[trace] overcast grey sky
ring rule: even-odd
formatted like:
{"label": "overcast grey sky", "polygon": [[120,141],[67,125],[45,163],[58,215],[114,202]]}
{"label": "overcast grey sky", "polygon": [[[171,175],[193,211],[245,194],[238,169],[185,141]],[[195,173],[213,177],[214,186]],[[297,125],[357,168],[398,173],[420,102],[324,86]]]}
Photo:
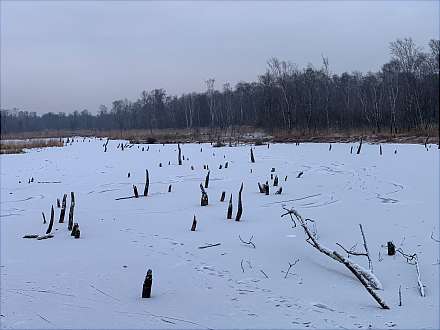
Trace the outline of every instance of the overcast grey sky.
{"label": "overcast grey sky", "polygon": [[310,63],[320,67],[322,54],[328,57],[332,72],[353,71],[377,71],[389,58],[388,42],[409,36],[426,49],[430,38],[439,38],[439,1],[362,1],[220,2],[170,2],[137,1],[131,2],[101,1],[94,2],[78,1],[22,1],[18,2],[1,0],[1,108],[16,108],[40,113],[88,109],[95,113],[100,104],[110,105],[113,100],[123,98],[134,100],[144,90],[163,88],[172,94],[205,90],[205,79],[215,77],[217,89],[225,82],[251,81],[266,70],[266,61],[273,56],[293,62],[303,67]]}

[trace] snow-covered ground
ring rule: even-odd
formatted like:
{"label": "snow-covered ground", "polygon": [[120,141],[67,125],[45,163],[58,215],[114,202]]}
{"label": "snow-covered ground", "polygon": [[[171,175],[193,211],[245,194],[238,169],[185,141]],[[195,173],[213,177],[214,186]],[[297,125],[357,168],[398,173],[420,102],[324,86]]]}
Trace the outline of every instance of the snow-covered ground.
{"label": "snow-covered ground", "polygon": [[[367,328],[439,328],[439,245],[439,187],[439,153],[436,144],[427,150],[421,145],[382,145],[383,155],[379,155],[379,146],[364,144],[361,154],[350,153],[351,144],[325,144],[276,144],[254,147],[255,163],[250,162],[249,146],[214,148],[206,144],[182,144],[183,165],[177,165],[177,145],[134,146],[123,151],[116,148],[120,141],[110,141],[106,154],[103,149],[104,140],[79,138],[65,147],[29,151],[23,155],[1,155],[1,265],[1,328],[10,328]],[[363,225],[375,272],[384,289],[376,291],[392,309],[383,311],[347,268],[319,252],[305,241],[305,234],[300,226],[293,228],[289,217],[281,217],[283,205],[295,208],[303,217],[315,220],[320,243],[345,255],[336,243],[364,251],[358,223]],[[407,263],[401,255],[387,256],[386,241],[391,241],[408,253],[417,253],[426,297],[420,296],[415,266]],[[238,191],[243,181],[243,212],[241,222],[226,219],[229,194],[233,194],[235,217]],[[21,238],[26,234],[44,234],[47,228],[43,223],[41,212],[49,219],[51,204],[55,207],[54,238],[43,240]],[[67,216],[70,203],[70,191],[75,191],[75,220],[81,228],[81,239],[73,239],[67,229]],[[273,166],[283,188],[282,195],[275,195],[272,185],[269,197],[259,193],[257,183],[269,180]],[[131,196],[133,183],[143,192],[146,168],[150,175],[150,192],[147,198],[114,200],[119,197]],[[210,167],[209,205],[201,208],[199,184],[205,180],[204,163]],[[153,269],[153,286],[151,299],[141,299],[143,281],[148,268]],[[69,194],[65,224],[58,223],[59,211],[55,201],[65,193]],[[367,268],[366,257],[354,256],[349,259]],[[241,243],[239,234],[244,241],[253,236],[254,247]],[[195,214],[198,222],[196,232],[189,231]],[[197,247],[214,243],[222,245],[203,249]],[[227,192],[225,202],[219,201],[222,190]],[[402,306],[398,306],[399,285],[402,293]],[[286,269],[299,258],[286,277]],[[295,178],[303,170],[302,178]]]}

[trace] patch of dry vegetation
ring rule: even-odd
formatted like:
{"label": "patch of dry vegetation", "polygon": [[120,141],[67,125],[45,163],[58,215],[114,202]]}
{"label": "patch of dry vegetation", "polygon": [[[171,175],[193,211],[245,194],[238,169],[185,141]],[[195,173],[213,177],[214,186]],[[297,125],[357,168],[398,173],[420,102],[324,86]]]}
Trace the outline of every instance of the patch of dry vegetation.
{"label": "patch of dry vegetation", "polygon": [[64,144],[62,140],[56,139],[33,139],[29,140],[0,140],[0,154],[13,154],[24,153],[24,149],[42,148],[51,147],[62,147]]}

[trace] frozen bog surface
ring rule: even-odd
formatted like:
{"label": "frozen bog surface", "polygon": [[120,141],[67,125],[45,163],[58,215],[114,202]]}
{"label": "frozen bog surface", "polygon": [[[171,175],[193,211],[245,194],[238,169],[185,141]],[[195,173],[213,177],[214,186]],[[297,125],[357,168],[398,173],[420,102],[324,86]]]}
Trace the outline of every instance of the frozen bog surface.
{"label": "frozen bog surface", "polygon": [[[1,259],[0,266],[1,292],[1,328],[180,328],[203,329],[222,328],[439,328],[439,152],[436,145],[427,149],[422,145],[382,145],[383,155],[379,155],[379,145],[364,144],[360,154],[350,153],[351,144],[322,144],[275,144],[252,147],[256,163],[251,163],[249,146],[215,148],[208,144],[180,144],[184,158],[179,166],[177,145],[154,144],[142,150],[142,145],[117,149],[120,141],[110,141],[104,153],[104,140],[79,138],[65,147],[30,150],[20,155],[1,155]],[[322,245],[348,256],[336,243],[348,249],[365,252],[359,224],[363,226],[375,275],[384,288],[375,292],[392,308],[383,311],[348,268],[309,246],[301,226],[294,227],[289,217],[280,218],[284,207],[296,209],[303,217],[312,219],[308,226],[316,231]],[[398,252],[393,256],[387,256],[387,241],[408,254],[417,253],[421,280],[426,297],[420,295],[416,266],[410,263]],[[71,192],[75,193],[74,222],[79,224],[81,238],[75,239],[67,229]],[[51,239],[24,239],[24,235],[44,235],[48,227],[51,205],[56,209]],[[141,299],[144,280],[148,269],[152,269],[151,298]],[[208,206],[200,206],[201,190],[208,170],[202,168],[209,165]],[[65,223],[59,223],[60,209],[55,202],[67,193]],[[235,222],[238,194],[242,182],[243,213],[240,220]],[[350,256],[350,260],[368,270],[368,259],[363,256]],[[231,220],[226,220],[229,196],[233,195],[233,215]],[[150,185],[147,198],[143,196],[146,168],[149,172]],[[270,185],[270,195],[259,193],[258,183]],[[278,187],[272,187],[271,168],[279,180]],[[116,199],[133,196],[133,184],[138,188],[140,198]],[[195,214],[197,221],[196,231],[190,231]],[[223,190],[226,194],[225,202],[219,202]],[[45,213],[47,223],[43,224],[41,212]],[[401,286],[402,307],[398,305]],[[281,195],[274,194],[280,186]]]}

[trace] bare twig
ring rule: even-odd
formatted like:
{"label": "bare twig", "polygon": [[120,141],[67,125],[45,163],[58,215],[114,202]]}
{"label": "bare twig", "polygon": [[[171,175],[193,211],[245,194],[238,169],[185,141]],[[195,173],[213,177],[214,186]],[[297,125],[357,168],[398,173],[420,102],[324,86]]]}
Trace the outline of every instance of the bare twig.
{"label": "bare twig", "polygon": [[357,252],[353,250],[356,246],[355,244],[352,248],[349,249],[351,250],[348,250],[341,245],[340,243],[336,243],[336,245],[337,245],[343,249],[348,255],[363,256],[367,256],[367,254],[365,254],[367,253]]}
{"label": "bare twig", "polygon": [[209,244],[204,246],[200,246],[197,248],[202,249],[212,247],[213,247],[221,245],[221,243],[217,243],[213,244]]}
{"label": "bare twig", "polygon": [[300,260],[298,259],[297,259],[292,263],[289,262],[289,266],[287,272],[286,270],[285,276],[284,278],[286,279],[292,266],[293,266]]}
{"label": "bare twig", "polygon": [[253,236],[253,234],[250,238],[248,242],[244,241],[239,234],[239,238],[241,242],[245,244],[250,245],[254,248],[256,248],[255,244],[252,242]]}
{"label": "bare twig", "polygon": [[368,260],[369,265],[369,269],[372,273],[373,271],[373,267],[372,262],[370,257],[368,248],[365,236],[363,229],[362,224],[359,224],[360,229],[363,239],[364,247],[366,252],[366,256]]}
{"label": "bare twig", "polygon": [[265,276],[265,277],[269,279],[269,278],[266,273],[262,270],[259,271]]}

